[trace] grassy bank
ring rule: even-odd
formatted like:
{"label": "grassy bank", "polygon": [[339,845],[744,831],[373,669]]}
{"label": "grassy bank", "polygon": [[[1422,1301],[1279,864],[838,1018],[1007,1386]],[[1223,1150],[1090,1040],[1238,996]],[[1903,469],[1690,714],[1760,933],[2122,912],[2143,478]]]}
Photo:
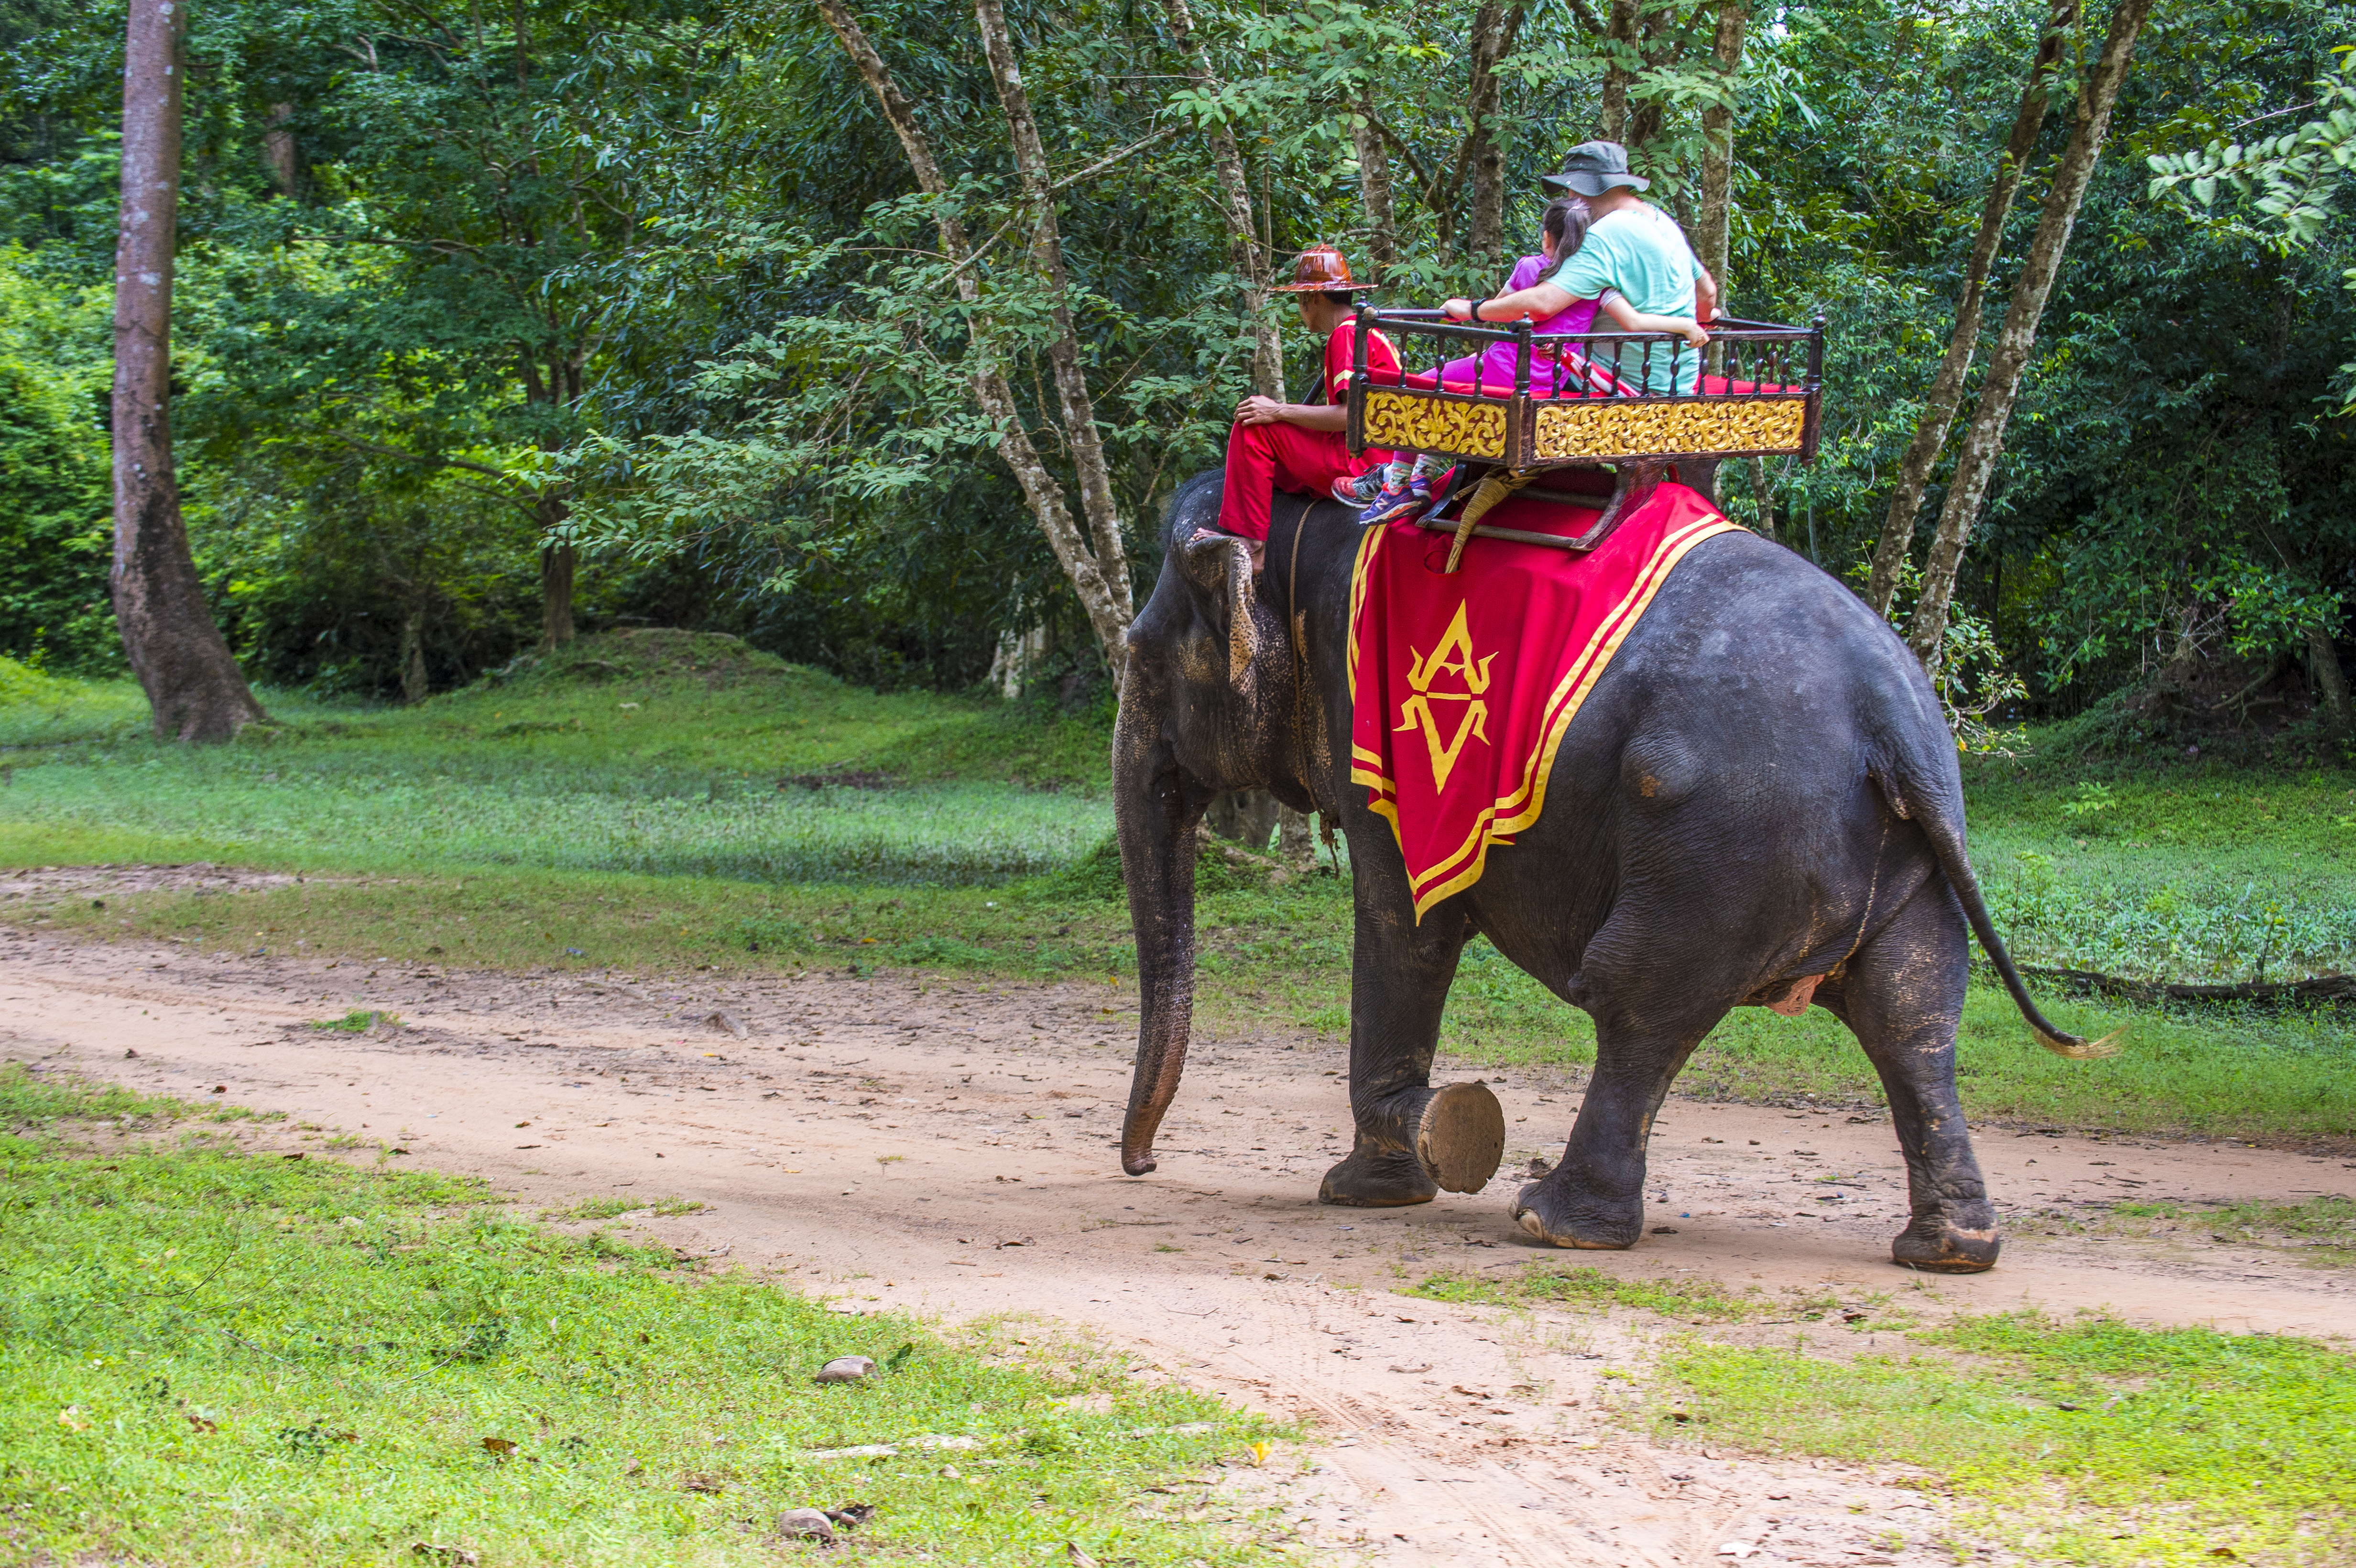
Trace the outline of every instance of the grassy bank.
{"label": "grassy bank", "polygon": [[[1000,703],[862,692],[716,638],[651,633],[590,639],[549,664],[412,709],[331,712],[273,697],[283,724],[212,752],[158,747],[142,735],[118,689],[50,681],[38,702],[0,703],[0,866],[206,860],[305,874],[305,884],[244,893],[48,900],[36,913],[50,929],[168,939],[215,951],[289,951],[500,966],[748,969],[813,965],[922,967],[1006,976],[1133,979],[1134,959],[1115,863],[1098,848],[1109,825],[1103,731]],[[1991,759],[1968,769],[1976,852],[2000,918],[2026,961],[2167,979],[2275,978],[2356,968],[2356,779],[2343,773],[2264,773],[2179,760],[2133,771]],[[2063,1025],[2093,1034],[2128,1026],[2128,1051],[2105,1063],[2066,1063],[2036,1050],[2001,994],[1976,987],[1963,1025],[1965,1096],[1973,1114],[2045,1125],[2285,1139],[2343,1138],[2356,1128],[2356,1060],[2340,1014],[2143,1008],[2051,998]],[[1272,883],[1216,859],[1205,861],[1200,906],[1203,1018],[1211,1028],[1347,1029],[1347,870]],[[1879,1091],[1847,1032],[1821,1011],[1793,1021],[1743,1008],[1720,1027],[1681,1081],[1692,1093],[1871,1104]],[[1580,1064],[1592,1058],[1591,1029],[1483,944],[1474,944],[1451,999],[1442,1047],[1466,1062]]]}
{"label": "grassy bank", "polygon": [[[1080,1348],[1025,1349],[1010,1328],[945,1340],[902,1316],[844,1317],[747,1275],[708,1277],[665,1250],[559,1232],[509,1217],[477,1182],[252,1152],[178,1104],[41,1083],[13,1068],[0,1073],[0,1174],[10,1198],[0,1225],[0,1539],[12,1561],[284,1563],[334,1562],[766,1564],[804,1551],[776,1530],[786,1509],[873,1506],[851,1537],[874,1552],[975,1563],[1034,1563],[1073,1543],[1104,1562],[1244,1563],[1265,1555],[1238,1534],[1154,1518],[1146,1488],[1220,1456],[1241,1456],[1259,1431],[1205,1398],[1138,1386],[1120,1365]],[[832,1357],[862,1354],[880,1367],[865,1383],[818,1387],[810,1375]],[[897,1455],[825,1459],[822,1450],[900,1444]]]}
{"label": "grassy bank", "polygon": [[[1573,1264],[1547,1263],[1501,1279],[1472,1271],[1433,1275],[1408,1293],[1437,1300],[1576,1311],[1625,1310],[1682,1325],[1790,1324],[1815,1345],[1787,1349],[1734,1346],[1680,1332],[1656,1361],[1657,1379],[1615,1402],[1618,1416],[1665,1443],[1918,1469],[1924,1486],[1965,1500],[1961,1523],[2048,1562],[2157,1568],[2236,1560],[2287,1564],[2348,1562],[2356,1541],[2356,1364],[2343,1349],[2294,1337],[2142,1328],[2094,1317],[2060,1323],[2033,1314],[1968,1316],[1924,1326],[1901,1300],[1843,1299],[1818,1287],[1770,1295],[1696,1278],[1631,1279]],[[2344,1228],[2345,1213],[2311,1207],[2264,1216],[2270,1232]]]}

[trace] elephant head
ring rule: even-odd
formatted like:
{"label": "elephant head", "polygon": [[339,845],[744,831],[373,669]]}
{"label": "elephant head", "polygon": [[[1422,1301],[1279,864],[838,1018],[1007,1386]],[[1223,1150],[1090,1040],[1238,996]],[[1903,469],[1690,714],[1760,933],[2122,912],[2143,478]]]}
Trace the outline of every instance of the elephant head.
{"label": "elephant head", "polygon": [[[1162,568],[1154,592],[1130,628],[1111,760],[1118,834],[1138,951],[1141,1019],[1133,1082],[1123,1129],[1122,1165],[1131,1176],[1153,1170],[1152,1141],[1180,1082],[1188,1046],[1194,973],[1194,908],[1196,830],[1210,799],[1226,790],[1266,788],[1296,810],[1312,808],[1302,763],[1293,636],[1282,601],[1290,581],[1271,548],[1271,567],[1256,579],[1246,540],[1213,531],[1221,476],[1214,473],[1181,489],[1171,508]],[[1280,507],[1279,538],[1291,533],[1282,514],[1298,509]]]}

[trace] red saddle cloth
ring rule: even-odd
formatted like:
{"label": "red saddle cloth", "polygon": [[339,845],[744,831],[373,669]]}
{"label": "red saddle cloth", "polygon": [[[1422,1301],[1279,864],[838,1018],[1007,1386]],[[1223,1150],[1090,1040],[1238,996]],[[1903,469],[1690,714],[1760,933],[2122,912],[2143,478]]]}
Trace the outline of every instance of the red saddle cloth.
{"label": "red saddle cloth", "polygon": [[[1348,666],[1353,702],[1352,780],[1370,789],[1369,807],[1391,821],[1404,857],[1419,919],[1432,904],[1478,881],[1489,851],[1537,820],[1545,805],[1547,777],[1564,734],[1622,642],[1686,553],[1710,538],[1740,529],[1692,488],[1665,483],[1588,555],[1480,537],[1469,542],[1458,573],[1442,573],[1451,538],[1402,521],[1365,531],[1353,573]],[[1516,498],[1490,510],[1482,524],[1573,537],[1594,524],[1596,512]]]}

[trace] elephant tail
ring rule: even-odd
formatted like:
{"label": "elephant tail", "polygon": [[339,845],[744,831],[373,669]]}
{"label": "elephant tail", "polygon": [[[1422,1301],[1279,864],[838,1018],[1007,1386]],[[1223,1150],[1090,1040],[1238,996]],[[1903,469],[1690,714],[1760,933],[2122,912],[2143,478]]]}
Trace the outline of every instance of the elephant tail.
{"label": "elephant tail", "polygon": [[1994,923],[1964,844],[1960,796],[1934,787],[1911,791],[1897,779],[1880,780],[1890,805],[1901,816],[1913,816],[1922,829],[1982,947],[2040,1045],[2057,1055],[2079,1061],[2115,1055],[2123,1029],[2094,1041],[2062,1030],[2041,1013],[2028,991]]}

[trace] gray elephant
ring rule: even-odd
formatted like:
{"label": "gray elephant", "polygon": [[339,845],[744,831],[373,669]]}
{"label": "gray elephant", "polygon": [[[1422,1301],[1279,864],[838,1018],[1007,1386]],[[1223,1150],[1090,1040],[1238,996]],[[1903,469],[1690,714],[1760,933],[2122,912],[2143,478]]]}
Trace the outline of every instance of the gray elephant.
{"label": "gray elephant", "polygon": [[1997,1221],[1956,1097],[1954,1052],[1974,932],[2041,1045],[2067,1057],[2104,1053],[2041,1017],[2004,950],[1966,858],[1957,754],[1933,688],[1900,638],[1839,582],[1798,555],[1747,532],[1705,539],[1678,565],[1590,693],[1558,752],[1544,816],[1490,858],[1482,880],[1416,917],[1394,832],[1349,780],[1348,596],[1357,531],[1343,507],[1280,496],[1262,574],[1254,576],[1243,540],[1215,534],[1221,476],[1211,473],[1182,487],[1168,511],[1161,579],[1131,630],[1112,756],[1119,845],[1137,940],[1143,1008],[1121,1159],[1132,1176],[1154,1169],[1153,1139],[1179,1086],[1192,1024],[1195,826],[1217,793],[1255,787],[1339,823],[1350,844],[1355,902],[1350,1075],[1355,1149],[1323,1179],[1324,1202],[1378,1208],[1483,1187],[1503,1157],[1503,1116],[1485,1085],[1430,1083],[1441,1012],[1463,947],[1475,933],[1595,1022],[1597,1059],[1562,1159],[1512,1204],[1523,1230],[1558,1246],[1625,1249],[1641,1235],[1645,1147],[1654,1117],[1685,1061],[1731,1008],[1791,999],[1802,983],[1859,1039],[1888,1094],[1909,1174],[1912,1220],[1892,1243],[1897,1263],[1946,1273],[1987,1270],[1999,1253]]}

